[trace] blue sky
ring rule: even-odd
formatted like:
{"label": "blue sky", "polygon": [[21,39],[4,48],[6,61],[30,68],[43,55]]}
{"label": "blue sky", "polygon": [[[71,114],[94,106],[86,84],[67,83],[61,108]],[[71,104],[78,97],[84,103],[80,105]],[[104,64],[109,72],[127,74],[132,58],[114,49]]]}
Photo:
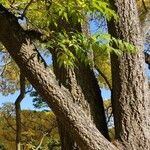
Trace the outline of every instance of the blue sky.
{"label": "blue sky", "polygon": [[[30,94],[26,94],[26,95],[21,104],[21,108],[24,109],[40,110],[43,110],[41,109],[35,109],[32,103],[32,98],[28,95]],[[1,107],[3,103],[10,102],[15,102],[16,99],[19,94],[19,92],[14,93],[16,94],[10,94],[7,96],[2,96],[0,93],[0,105]],[[110,99],[111,95],[111,94],[110,90],[104,89],[102,89],[102,96],[104,100]],[[145,65],[146,71],[149,76],[150,74],[150,70],[149,70],[147,65]]]}
{"label": "blue sky", "polygon": [[[3,96],[0,92],[0,106],[2,106],[4,102],[5,103],[10,102],[14,103],[17,98],[19,94],[19,91],[15,92],[14,94],[10,94],[6,96]],[[24,109],[40,110],[43,110],[41,109],[35,109],[32,103],[32,99],[29,94],[26,94],[26,95],[21,104],[21,108]],[[44,55],[44,53],[41,53],[42,56],[45,60],[47,64],[52,64],[52,60],[51,55]],[[0,61],[0,65],[3,65],[2,61],[1,63]],[[48,50],[43,51],[46,53],[47,51]]]}
{"label": "blue sky", "polygon": [[[7,96],[2,96],[0,93],[0,105],[1,107],[3,103],[12,102],[14,103],[19,94],[19,92],[15,92],[15,94],[10,94]],[[21,104],[22,109],[34,109],[34,106],[32,104],[32,99],[29,95],[28,93],[23,100]]]}
{"label": "blue sky", "polygon": [[[40,110],[43,110],[41,109],[35,109],[33,105],[32,104],[32,99],[29,95],[28,93],[23,100],[21,104],[21,108],[24,109]],[[16,94],[10,94],[7,96],[2,96],[0,93],[0,105],[1,107],[3,103],[9,102],[13,102],[14,103],[19,94],[19,92],[14,93]],[[102,89],[102,95],[105,100],[110,98],[110,91],[105,89]]]}

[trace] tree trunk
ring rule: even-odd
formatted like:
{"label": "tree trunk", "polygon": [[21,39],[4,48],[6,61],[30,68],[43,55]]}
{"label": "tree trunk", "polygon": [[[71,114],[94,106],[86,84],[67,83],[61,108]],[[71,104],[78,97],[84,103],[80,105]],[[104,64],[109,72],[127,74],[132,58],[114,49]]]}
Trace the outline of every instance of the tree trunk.
{"label": "tree trunk", "polygon": [[18,23],[18,20],[1,5],[0,6],[0,40],[6,48],[12,57],[16,62],[22,71],[29,81],[39,93],[52,109],[57,116],[61,116],[58,118],[63,122],[65,126],[71,134],[74,140],[75,140],[82,150],[116,150],[118,149],[109,142],[105,139],[95,126],[91,120],[85,113],[82,107],[75,103],[74,104],[74,99],[70,92],[63,86],[60,87],[53,74],[52,71],[45,67],[44,63],[38,53],[35,47],[25,33]]}
{"label": "tree trunk", "polygon": [[58,126],[60,138],[61,144],[61,150],[76,150],[80,149],[78,145],[77,147],[77,145],[76,141],[75,141],[70,133],[70,131],[69,133],[67,127],[63,124],[59,118],[58,116],[57,118]]}
{"label": "tree trunk", "polygon": [[[106,120],[102,96],[101,97],[101,92],[96,78],[93,71],[90,67],[85,65],[83,62],[78,62],[80,63],[76,64],[77,68],[71,69],[67,69],[64,67],[59,67],[58,61],[57,60],[58,58],[57,51],[53,50],[54,51],[51,51],[53,59],[53,66],[55,75],[58,80],[60,85],[62,84],[64,86],[69,90],[74,98],[75,102],[76,103],[83,108],[89,118],[91,118],[98,129],[105,137],[109,140],[108,130]],[[75,150],[79,149],[75,141],[73,141],[71,136],[66,130],[66,126],[65,128],[61,122],[60,124],[59,117],[60,116],[57,116],[58,120],[58,123],[59,131],[62,143],[62,150]],[[64,28],[67,33],[73,30],[74,30],[78,32],[84,32],[88,37],[88,26],[86,22],[82,26],[78,23],[71,24],[73,23],[71,22],[67,22],[63,21],[63,25],[62,23],[60,24],[59,22],[56,32],[61,32]],[[73,52],[72,48],[71,51]]]}
{"label": "tree trunk", "polygon": [[136,46],[137,52],[133,54],[128,53],[124,53],[122,57],[118,57],[113,53],[111,57],[112,71],[112,86],[113,90],[112,99],[112,104],[114,116],[115,128],[116,138],[123,147],[122,149],[133,150],[150,150],[150,139],[149,141],[150,134],[150,130],[148,127],[148,111],[149,107],[148,92],[147,81],[145,77],[144,70],[144,57],[142,52],[143,48],[143,41],[141,35],[136,4],[135,0],[115,0],[115,5],[117,12],[119,16],[119,21],[113,22],[113,21],[109,23],[109,33],[115,37],[131,43]]}
{"label": "tree trunk", "polygon": [[[94,123],[101,133],[108,139],[109,139],[108,130],[105,115],[104,111],[103,102],[101,95],[101,91],[100,90],[96,79],[93,71],[91,70],[83,64],[82,64],[78,66],[79,68],[73,70],[71,69],[68,70],[62,67],[60,68],[56,61],[58,59],[53,55],[54,71],[56,75],[57,79],[59,79],[60,84],[62,84],[67,88],[68,88],[71,93],[73,96],[75,101],[73,102],[77,103],[77,105],[81,106],[86,113],[88,117],[92,119]],[[67,150],[77,149],[76,143],[72,141],[72,139],[66,131],[62,124],[60,122],[60,131],[62,138],[61,138],[63,141],[62,145],[62,149]],[[65,142],[66,140],[67,142],[67,143]]]}

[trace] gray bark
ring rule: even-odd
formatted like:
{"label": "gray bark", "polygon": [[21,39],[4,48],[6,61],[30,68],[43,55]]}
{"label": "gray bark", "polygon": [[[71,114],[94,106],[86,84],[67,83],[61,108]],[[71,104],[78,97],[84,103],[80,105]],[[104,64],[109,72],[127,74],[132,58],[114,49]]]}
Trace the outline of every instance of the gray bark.
{"label": "gray bark", "polygon": [[137,53],[132,54],[124,53],[122,57],[118,57],[113,53],[111,57],[112,71],[112,86],[113,90],[112,99],[112,104],[115,122],[115,126],[116,138],[119,144],[123,146],[122,149],[133,150],[150,150],[150,139],[149,141],[150,134],[150,130],[148,126],[149,117],[148,114],[149,109],[148,90],[147,81],[145,77],[144,70],[144,58],[142,50],[143,50],[143,40],[141,36],[140,27],[137,10],[135,0],[115,0],[115,4],[116,10],[120,18],[118,22],[114,23],[113,21],[109,23],[109,32],[111,35],[131,43],[135,45],[137,49]]}
{"label": "gray bark", "polygon": [[61,121],[65,124],[66,128],[71,132],[74,139],[82,150],[114,150],[118,149],[114,146],[104,138],[95,126],[91,120],[85,113],[81,107],[75,103],[74,104],[74,99],[70,92],[63,86],[59,86],[52,72],[46,68],[42,61],[41,57],[39,56],[35,47],[26,35],[23,30],[18,23],[16,18],[10,13],[1,5],[0,6],[0,40],[6,48],[12,57],[16,62],[21,70],[29,81],[39,93],[52,109],[57,116],[60,116]]}

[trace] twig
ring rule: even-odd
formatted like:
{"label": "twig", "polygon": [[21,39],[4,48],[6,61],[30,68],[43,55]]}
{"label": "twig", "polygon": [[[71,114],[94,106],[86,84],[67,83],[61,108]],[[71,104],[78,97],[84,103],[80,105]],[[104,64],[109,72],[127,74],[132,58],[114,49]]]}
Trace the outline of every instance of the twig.
{"label": "twig", "polygon": [[48,133],[44,133],[41,140],[39,144],[35,150],[39,150],[42,144],[45,137],[45,135],[46,137]]}
{"label": "twig", "polygon": [[29,88],[25,93],[25,94],[30,93],[33,89],[33,85],[30,90]]}
{"label": "twig", "polygon": [[35,0],[30,0],[30,1],[26,6],[24,9],[24,10],[20,17],[17,18],[22,20],[23,20],[23,19],[25,16],[27,11],[30,6],[34,1]]}
{"label": "twig", "polygon": [[105,81],[108,86],[111,92],[112,89],[110,84],[107,78],[103,72],[95,65],[95,67],[96,69]]}

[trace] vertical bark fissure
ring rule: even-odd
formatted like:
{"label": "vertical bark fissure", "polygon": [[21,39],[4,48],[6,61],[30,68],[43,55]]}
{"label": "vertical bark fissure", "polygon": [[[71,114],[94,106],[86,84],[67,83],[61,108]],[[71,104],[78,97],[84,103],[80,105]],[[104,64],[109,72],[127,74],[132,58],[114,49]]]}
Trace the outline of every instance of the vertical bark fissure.
{"label": "vertical bark fissure", "polygon": [[124,53],[122,57],[118,57],[114,54],[111,55],[112,73],[112,86],[113,90],[112,99],[113,97],[112,104],[113,110],[115,123],[116,137],[119,143],[123,145],[123,149],[138,150],[145,150],[150,149],[149,141],[149,137],[150,131],[148,127],[148,106],[149,104],[147,94],[148,94],[147,81],[145,77],[144,70],[144,57],[142,52],[143,48],[143,40],[141,36],[140,27],[137,10],[135,0],[114,0],[116,9],[119,16],[119,21],[114,22],[112,21],[108,23],[109,27],[109,33],[115,37],[131,43],[136,46],[137,52],[133,54]]}

